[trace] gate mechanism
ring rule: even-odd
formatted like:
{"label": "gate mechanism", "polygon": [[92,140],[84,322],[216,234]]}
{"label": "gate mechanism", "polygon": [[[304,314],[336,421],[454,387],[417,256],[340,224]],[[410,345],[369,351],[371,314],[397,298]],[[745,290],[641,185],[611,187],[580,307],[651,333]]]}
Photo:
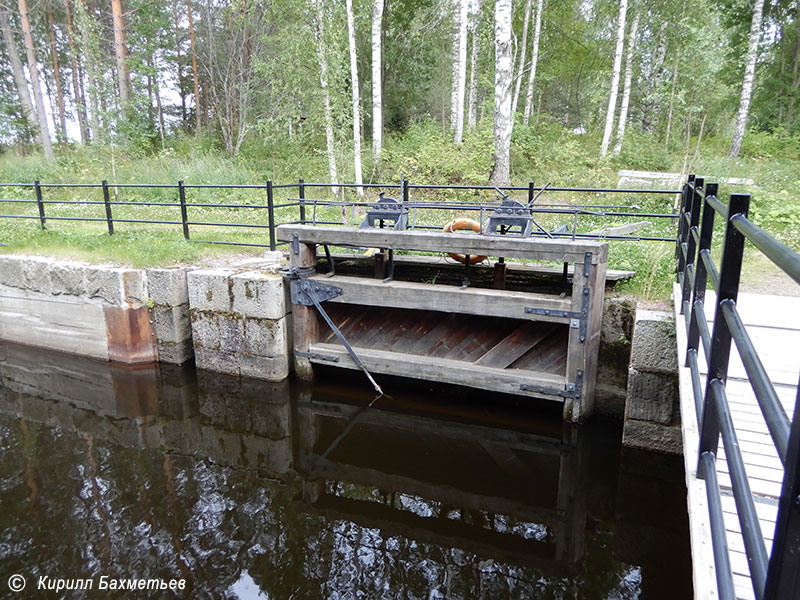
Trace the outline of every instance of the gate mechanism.
{"label": "gate mechanism", "polygon": [[390,197],[384,198],[384,192],[379,192],[379,199],[368,210],[359,228],[363,229],[375,227],[376,221],[383,227],[384,221],[390,221],[394,222],[392,229],[397,230],[406,230],[408,221],[408,208],[404,206],[402,202],[396,199]]}
{"label": "gate mechanism", "polygon": [[[380,397],[385,394],[373,378],[359,357],[327,313],[321,306],[321,302],[340,296],[343,292],[341,288],[309,278],[313,273],[313,269],[299,269],[295,266],[283,270],[283,276],[291,282],[291,303],[306,306],[315,306],[332,331],[343,345],[354,362],[364,373]],[[295,352],[296,355],[323,360],[338,362],[338,358],[330,356],[307,352]]]}

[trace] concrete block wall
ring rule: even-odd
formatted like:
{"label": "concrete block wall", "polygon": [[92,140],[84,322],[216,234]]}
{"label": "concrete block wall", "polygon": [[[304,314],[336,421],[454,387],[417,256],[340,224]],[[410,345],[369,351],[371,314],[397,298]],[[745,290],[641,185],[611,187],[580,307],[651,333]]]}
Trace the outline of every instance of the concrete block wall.
{"label": "concrete block wall", "polygon": [[151,311],[158,349],[159,361],[181,365],[193,357],[192,335],[189,313],[189,299],[186,268],[172,268],[170,269],[150,269],[146,270],[148,289],[148,301]]}
{"label": "concrete block wall", "polygon": [[291,346],[290,307],[277,262],[255,269],[216,268],[191,270],[188,274],[189,309],[196,364],[198,368],[235,375],[275,381],[282,380],[289,376]]}
{"label": "concrete block wall", "polygon": [[682,441],[680,425],[680,408],[676,339],[674,318],[667,312],[637,309],[631,351],[623,434],[623,445],[648,450],[679,455],[682,451]]}

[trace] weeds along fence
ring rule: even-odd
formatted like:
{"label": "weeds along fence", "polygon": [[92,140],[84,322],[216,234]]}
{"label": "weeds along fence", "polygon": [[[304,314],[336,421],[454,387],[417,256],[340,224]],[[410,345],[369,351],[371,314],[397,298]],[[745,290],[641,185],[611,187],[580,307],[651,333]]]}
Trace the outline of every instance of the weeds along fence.
{"label": "weeds along fence", "polygon": [[[287,184],[267,183],[254,185],[190,184],[180,181],[174,184],[60,183],[4,183],[0,187],[5,192],[0,200],[0,219],[17,219],[36,222],[41,229],[47,229],[48,222],[78,222],[111,235],[124,231],[159,230],[169,237],[181,230],[184,239],[199,243],[260,247],[276,250],[275,227],[280,224],[358,225],[365,211],[378,197],[378,192],[397,195],[409,211],[409,229],[439,229],[454,216],[470,216],[484,225],[488,216],[500,203],[501,193],[530,206],[536,226],[532,235],[545,237],[674,242],[674,223],[677,215],[670,209],[681,190],[657,189],[581,188],[538,186],[531,182],[524,186],[488,186],[413,184],[403,177],[399,183],[342,184],[297,182]],[[618,229],[624,223],[630,224],[630,229]],[[607,203],[608,197],[615,197],[616,203]]]}

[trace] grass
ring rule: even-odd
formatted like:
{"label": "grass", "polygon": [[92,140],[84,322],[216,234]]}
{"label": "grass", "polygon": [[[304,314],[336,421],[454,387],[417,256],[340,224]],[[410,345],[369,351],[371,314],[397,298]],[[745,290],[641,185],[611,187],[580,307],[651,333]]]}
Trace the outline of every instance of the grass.
{"label": "grass", "polygon": [[[111,184],[112,199],[130,203],[113,207],[114,219],[172,220],[169,225],[116,222],[114,237],[107,234],[101,188],[43,188],[44,200],[66,202],[46,205],[47,231],[40,230],[38,219],[0,219],[0,251],[74,258],[142,267],[196,263],[232,254],[259,253],[265,248],[203,244],[201,239],[267,245],[269,232],[262,228],[191,225],[191,241],[183,240],[176,188],[114,188],[112,183],[193,184],[263,184],[268,178],[280,183],[328,180],[325,157],[309,145],[296,142],[274,148],[258,146],[236,159],[226,158],[202,140],[176,139],[171,147],[155,156],[133,156],[115,149],[97,147],[62,149],[56,161],[50,163],[37,156],[20,157],[9,153],[0,156],[0,182],[31,183],[35,178],[45,183],[97,183],[106,178]],[[621,158],[598,160],[597,141],[589,136],[574,136],[557,124],[542,122],[531,128],[516,128],[511,180],[518,184],[533,180],[539,185],[551,180],[554,187],[616,187],[618,168],[681,171],[683,152],[666,152],[654,139],[634,134]],[[388,136],[380,172],[364,165],[375,181],[398,182],[402,173],[414,183],[485,185],[491,162],[491,130],[484,127],[469,134],[461,147],[442,140],[439,125],[427,122],[413,126],[406,134]],[[752,192],[751,218],[795,250],[800,248],[800,161],[777,150],[775,156],[750,155],[739,159],[725,158],[721,140],[708,140],[693,170],[713,177],[741,177],[754,179],[752,188],[736,187],[735,192]],[[618,290],[655,302],[669,297],[674,266],[674,244],[663,242],[610,241],[609,268],[637,271],[638,275]],[[264,189],[186,188],[189,221],[263,226],[267,221],[266,210],[245,207],[267,204]],[[670,213],[675,198],[670,195],[567,193],[546,192],[536,204],[639,206],[642,212]],[[582,214],[578,221],[577,232],[586,232],[639,220],[651,222],[635,235],[672,238],[676,228],[671,219],[611,217]],[[411,189],[412,202],[483,203],[497,200],[494,191],[452,191]],[[439,209],[414,211],[411,222],[438,228],[458,215],[478,219],[481,213]],[[309,206],[306,218],[357,225],[363,210],[318,206],[315,215]],[[0,213],[37,217],[36,203],[1,202]],[[565,224],[572,228],[572,215],[535,213],[536,221],[549,230]],[[33,187],[2,187],[2,200],[34,199]],[[276,208],[276,222],[296,221],[299,217],[297,207]],[[275,203],[280,204],[298,196],[297,187],[275,189]],[[335,199],[329,193],[317,188],[307,188],[306,199]],[[89,217],[98,221],[80,222],[51,219],[55,217]],[[745,261],[755,273],[764,270],[764,261]],[[211,208],[205,204],[239,204],[243,208]],[[379,190],[367,188],[365,201],[374,201]],[[339,198],[362,201],[350,189]],[[758,149],[773,147],[761,137]],[[163,206],[143,206],[144,202],[160,202]],[[75,201],[90,201],[98,204],[68,204]],[[512,196],[525,201],[525,191]],[[348,164],[344,151],[339,164]]]}

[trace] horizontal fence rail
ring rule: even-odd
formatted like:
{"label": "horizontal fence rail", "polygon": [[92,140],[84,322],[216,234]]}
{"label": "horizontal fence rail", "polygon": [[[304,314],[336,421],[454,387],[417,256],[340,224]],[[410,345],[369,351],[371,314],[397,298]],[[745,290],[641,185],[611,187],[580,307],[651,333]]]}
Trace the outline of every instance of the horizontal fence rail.
{"label": "horizontal fence rail", "polygon": [[[680,302],[687,332],[687,353],[684,364],[689,368],[700,433],[698,476],[705,479],[718,591],[721,600],[734,600],[735,594],[716,466],[719,441],[722,440],[756,600],[782,600],[800,597],[800,402],[800,384],[792,420],[787,415],[769,378],[737,309],[737,301],[745,243],[749,241],[796,282],[800,284],[800,256],[749,220],[750,195],[731,194],[727,206],[718,197],[718,185],[691,176],[682,191],[676,244],[677,278],[681,292]],[[784,475],[772,548],[768,553],[756,510],[726,392],[726,386],[732,341],[735,344],[777,453],[783,465]],[[724,229],[720,267],[716,266],[711,257],[715,218],[723,219]],[[709,280],[716,294],[713,328],[709,328],[705,313],[705,296]],[[706,381],[700,376],[698,352],[703,352],[707,365]]]}
{"label": "horizontal fence rail", "polygon": [[[263,184],[189,184],[181,181],[171,184],[110,183],[106,180],[99,183],[0,183],[0,189],[30,193],[28,197],[0,198],[0,219],[37,220],[41,229],[48,229],[47,221],[57,222],[68,221],[94,223],[105,222],[109,236],[118,233],[118,224],[163,225],[180,226],[184,238],[195,242],[276,249],[275,227],[281,223],[331,225],[353,223],[373,203],[362,198],[362,190],[380,190],[397,193],[410,215],[408,227],[412,229],[439,230],[443,224],[433,225],[427,217],[434,211],[461,211],[475,215],[482,227],[500,200],[487,201],[479,196],[484,192],[527,193],[527,202],[532,214],[547,217],[564,216],[572,219],[551,232],[538,225],[531,235],[567,239],[603,239],[617,241],[640,241],[671,242],[675,238],[659,235],[616,235],[612,232],[579,232],[580,219],[677,219],[675,212],[644,211],[638,204],[547,203],[538,201],[544,193],[653,195],[657,197],[682,194],[682,190],[567,187],[538,186],[531,182],[524,186],[502,186],[417,184],[402,178],[399,183],[340,184],[304,182],[277,184],[269,180]],[[215,239],[193,239],[190,231],[196,227],[265,232],[268,242]],[[257,194],[261,202],[198,201],[196,192],[214,192],[224,193],[249,191]],[[252,211],[247,223],[220,219],[198,219],[190,216],[199,209]],[[119,198],[128,191],[149,191],[173,197],[165,200],[132,200]],[[355,200],[335,200],[307,197],[311,191],[343,196],[345,189],[360,194]],[[53,192],[62,188],[66,190],[85,190],[91,197],[74,199],[54,198]],[[161,219],[140,213],[120,215],[121,209],[148,208],[162,211]],[[449,191],[461,196],[453,201],[431,201],[427,196]],[[74,211],[81,207],[103,209],[95,215],[62,214],[67,209]],[[330,214],[322,216],[319,211],[341,206],[341,220],[332,220]],[[31,205],[37,205],[34,213],[3,210],[4,206],[21,206],[20,211]],[[275,202],[276,190],[288,190],[285,201]],[[474,192],[476,201],[464,200],[465,192]]]}

